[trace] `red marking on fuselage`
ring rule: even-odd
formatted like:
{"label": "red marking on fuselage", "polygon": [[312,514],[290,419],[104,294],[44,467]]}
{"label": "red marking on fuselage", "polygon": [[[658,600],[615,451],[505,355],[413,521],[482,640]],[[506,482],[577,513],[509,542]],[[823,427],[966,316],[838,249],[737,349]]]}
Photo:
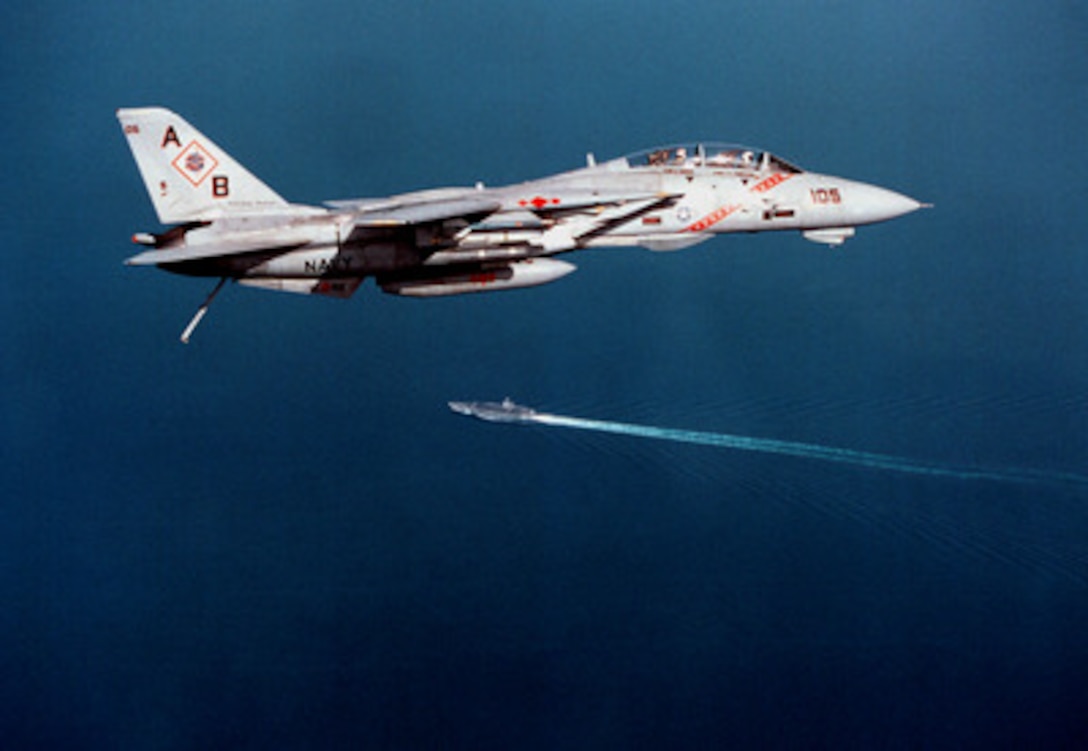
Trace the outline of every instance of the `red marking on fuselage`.
{"label": "red marking on fuselage", "polygon": [[701,232],[721,221],[742,207],[739,205],[735,204],[724,206],[719,208],[687,227],[685,231],[694,232]]}
{"label": "red marking on fuselage", "polygon": [[776,173],[763,180],[752,188],[750,192],[757,193],[765,193],[789,179],[792,175],[785,173]]}
{"label": "red marking on fuselage", "polygon": [[[734,204],[721,207],[685,228],[685,231],[694,232],[702,232],[726,218],[741,208],[740,204]],[[751,193],[761,194],[769,191],[789,179],[793,175],[785,173],[775,173],[750,188]]]}
{"label": "red marking on fuselage", "polygon": [[540,195],[527,199],[523,198],[518,201],[518,205],[524,207],[531,206],[538,210],[542,209],[549,205],[560,205],[561,199],[557,197],[548,198]]}

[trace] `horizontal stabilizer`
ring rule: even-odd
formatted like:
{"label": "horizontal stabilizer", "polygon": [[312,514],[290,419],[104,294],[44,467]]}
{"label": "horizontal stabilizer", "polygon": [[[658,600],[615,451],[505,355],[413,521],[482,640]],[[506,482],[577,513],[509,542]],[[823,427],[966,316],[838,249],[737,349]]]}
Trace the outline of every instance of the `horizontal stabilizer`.
{"label": "horizontal stabilizer", "polygon": [[273,243],[258,244],[248,240],[200,245],[184,246],[146,251],[125,260],[125,265],[161,265],[181,263],[206,259],[240,255],[258,252],[273,255],[301,248],[310,242],[309,236],[292,238],[289,232],[284,232],[285,237],[277,237]]}

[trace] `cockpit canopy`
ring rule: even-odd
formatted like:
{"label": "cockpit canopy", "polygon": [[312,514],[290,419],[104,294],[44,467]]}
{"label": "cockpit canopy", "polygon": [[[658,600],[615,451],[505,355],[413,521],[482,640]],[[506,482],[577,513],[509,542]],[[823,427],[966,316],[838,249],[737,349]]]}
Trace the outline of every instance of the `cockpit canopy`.
{"label": "cockpit canopy", "polygon": [[681,144],[650,149],[630,154],[623,158],[629,168],[660,167],[692,168],[703,167],[714,169],[799,173],[803,170],[770,153],[744,146],[733,144],[707,142],[701,143]]}

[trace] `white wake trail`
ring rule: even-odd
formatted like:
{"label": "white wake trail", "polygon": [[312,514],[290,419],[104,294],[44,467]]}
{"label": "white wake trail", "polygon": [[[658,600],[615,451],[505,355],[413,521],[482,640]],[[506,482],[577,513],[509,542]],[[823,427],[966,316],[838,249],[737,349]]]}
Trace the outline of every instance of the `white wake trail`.
{"label": "white wake trail", "polygon": [[727,434],[676,429],[581,418],[545,413],[536,413],[524,421],[545,425],[740,450],[806,458],[911,474],[970,480],[1040,484],[1054,484],[1088,486],[1088,476],[1071,473],[1041,471],[1026,469],[993,469],[949,466],[890,455],[805,443]]}

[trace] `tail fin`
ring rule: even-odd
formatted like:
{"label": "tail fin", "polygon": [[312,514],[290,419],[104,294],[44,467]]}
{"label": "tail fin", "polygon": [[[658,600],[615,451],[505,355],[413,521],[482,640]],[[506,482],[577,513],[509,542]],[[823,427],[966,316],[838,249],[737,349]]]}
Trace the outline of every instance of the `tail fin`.
{"label": "tail fin", "polygon": [[174,224],[211,218],[228,214],[251,213],[279,206],[287,207],[287,202],[177,114],[163,108],[118,109],[117,115],[160,221],[164,224]]}

